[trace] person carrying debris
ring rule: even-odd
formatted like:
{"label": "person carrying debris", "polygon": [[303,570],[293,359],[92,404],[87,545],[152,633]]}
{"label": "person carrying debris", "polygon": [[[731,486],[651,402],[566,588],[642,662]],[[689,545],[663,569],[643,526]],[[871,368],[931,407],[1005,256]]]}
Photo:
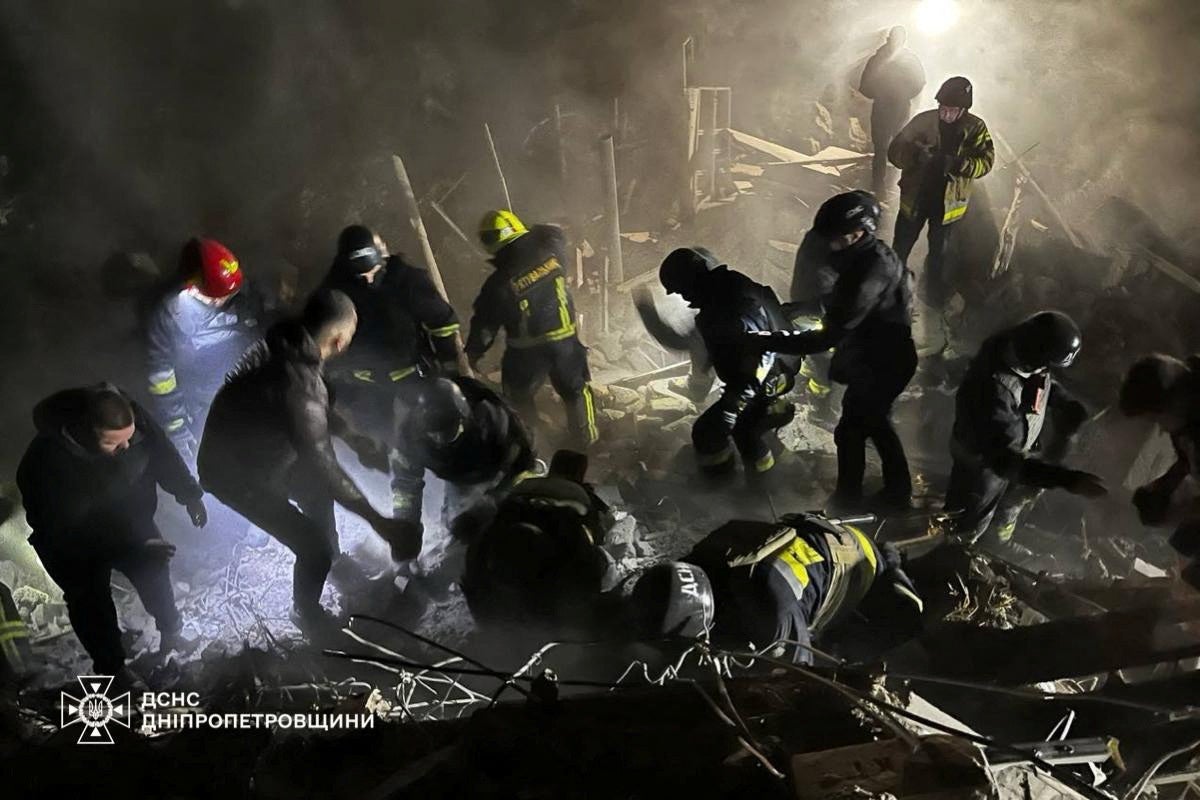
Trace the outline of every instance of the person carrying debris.
{"label": "person carrying debris", "polygon": [[125,655],[110,585],[113,568],[127,576],[160,632],[160,652],[167,653],[179,640],[182,623],[175,601],[168,563],[176,548],[164,539],[154,520],[159,486],[184,507],[196,528],[208,522],[201,488],[163,430],[144,409],[110,383],[61,391],[41,401],[32,412],[38,433],[21,460],[16,477],[32,532],[29,539],[51,578],[62,588],[72,627],[93,662],[97,674],[116,676],[130,686],[141,682],[125,668]]}
{"label": "person carrying debris", "polygon": [[[535,468],[531,437],[520,418],[504,400],[476,379],[461,377],[423,379],[415,389],[414,401],[399,423],[399,438],[406,444],[395,463],[395,490],[404,494],[404,501],[398,508],[398,516],[416,527],[421,525],[426,470],[431,472],[446,483],[442,520],[448,531],[455,530],[454,519],[482,496],[497,499]],[[430,543],[423,559],[430,569],[411,563],[408,571],[425,579],[422,584],[436,600],[448,589],[448,581],[460,579],[463,551],[446,536]]]}
{"label": "person carrying debris", "polygon": [[[436,289],[427,271],[390,254],[380,235],[361,225],[350,225],[339,234],[335,259],[323,284],[324,288],[344,292],[354,304],[359,325],[346,353],[330,366],[329,377],[338,394],[338,404],[358,429],[380,443],[394,441],[397,402],[404,405],[411,401],[412,387],[422,374],[458,374],[456,336],[460,327],[455,311]],[[402,513],[406,495],[393,484],[393,513]]]}
{"label": "person carrying debris", "polygon": [[775,466],[774,454],[765,438],[768,433],[790,422],[795,410],[784,398],[793,386],[799,362],[759,351],[745,336],[753,332],[774,332],[791,327],[773,290],[724,265],[711,266],[711,253],[694,248],[679,248],[670,253],[662,263],[659,274],[661,284],[669,294],[679,294],[693,308],[698,309],[695,323],[715,372],[724,385],[720,397],[698,417],[692,428],[692,441],[701,472],[712,477],[728,474],[734,469],[734,446],[739,452],[748,477],[763,476]]}
{"label": "person carrying debris", "polygon": [[835,511],[862,510],[867,440],[871,441],[880,455],[884,484],[882,491],[868,503],[881,511],[905,510],[911,506],[912,483],[904,449],[890,419],[891,407],[915,373],[917,356],[911,333],[912,305],[911,273],[885,243],[875,237],[881,209],[873,196],[862,190],[836,195],[822,204],[814,219],[813,232],[828,243],[831,267],[836,276],[827,297],[820,326],[806,331],[758,331],[750,338],[759,351],[803,355],[834,349],[830,378],[847,386],[835,435],[838,459],[837,487],[828,506]]}
{"label": "person carrying debris", "polygon": [[1194,588],[1200,589],[1200,518],[1193,503],[1184,513],[1187,517],[1180,523],[1178,511],[1172,508],[1172,498],[1187,477],[1200,478],[1200,356],[1192,355],[1185,361],[1161,354],[1153,354],[1140,359],[1131,366],[1124,379],[1120,391],[1119,406],[1124,416],[1149,418],[1170,435],[1176,458],[1175,462],[1164,474],[1133,492],[1133,501],[1142,522],[1148,526],[1178,525],[1169,540],[1172,547],[1190,562],[1181,575]]}
{"label": "person carrying debris", "polygon": [[702,539],[682,561],[655,565],[633,580],[627,597],[635,631],[647,638],[700,636],[711,628],[711,637],[718,646],[742,647],[749,641],[758,652],[777,657],[790,650],[794,664],[813,663],[812,640],[842,624],[856,611],[866,617],[879,635],[872,644],[881,651],[919,633],[923,603],[913,583],[903,571],[899,554],[892,545],[877,545],[854,526],[810,514],[786,515],[780,523],[733,520]]}
{"label": "person carrying debris", "polygon": [[496,271],[488,277],[474,303],[474,310],[465,350],[473,368],[492,345],[501,329],[505,330],[507,346],[502,361],[502,381],[504,392],[530,427],[537,421],[534,393],[548,375],[552,385],[565,404],[569,432],[577,448],[584,449],[598,439],[595,404],[590,382],[587,349],[577,337],[575,310],[564,269],[566,241],[560,228],[538,224],[528,229],[511,210],[501,209],[485,213],[478,233]]}
{"label": "person carrying debris", "polygon": [[874,150],[872,166],[872,190],[878,196],[886,199],[889,145],[910,117],[912,102],[924,89],[926,78],[921,62],[911,50],[905,47],[907,33],[902,26],[890,28],[886,41],[866,63],[860,81],[859,92],[872,101],[871,122],[871,134]]}
{"label": "person carrying debris", "polygon": [[463,590],[473,617],[481,624],[514,624],[547,629],[555,634],[589,629],[600,595],[613,585],[615,565],[602,548],[609,525],[607,506],[585,482],[587,457],[581,453],[561,449],[552,458],[548,475],[522,481],[496,505],[463,515],[470,523],[456,525],[456,535],[468,542]]}
{"label": "person carrying debris", "polygon": [[[1069,316],[1057,311],[1042,311],[988,338],[970,362],[956,396],[956,413],[951,442],[952,468],[945,500],[945,511],[953,516],[955,534],[970,544],[979,543],[1000,555],[1025,556],[1030,552],[1011,541],[1021,513],[1047,488],[1061,488],[1078,495],[1095,498],[1108,493],[1101,477],[1060,465],[1075,435],[1089,417],[1086,408],[1066,392],[1054,377],[1053,370],[1069,368],[1081,348],[1080,330]],[[1042,433],[1049,416],[1055,434],[1044,443]]]}
{"label": "person carrying debris", "polygon": [[905,265],[922,228],[928,224],[928,251],[922,277],[923,301],[941,313],[950,296],[945,259],[951,226],[966,213],[974,181],[989,174],[994,162],[994,146],[985,121],[968,112],[973,103],[973,87],[966,77],[952,77],[943,83],[936,95],[939,108],[918,113],[895,137],[888,148],[889,161],[903,172],[900,181],[901,197],[892,246]]}
{"label": "person carrying debris", "polygon": [[198,459],[201,482],[207,490],[295,553],[292,619],[301,629],[320,633],[331,629],[334,619],[319,603],[324,584],[339,550],[334,515],[335,501],[362,518],[389,544],[396,560],[411,558],[421,549],[420,527],[404,519],[391,519],[376,511],[337,460],[331,437],[336,436],[351,447],[365,466],[382,471],[387,469],[387,448],[354,431],[333,407],[331,391],[324,373],[325,361],[345,351],[354,335],[357,319],[353,303],[343,293],[321,288],[308,301],[301,317],[277,324],[237,365],[216,397],[205,428]]}

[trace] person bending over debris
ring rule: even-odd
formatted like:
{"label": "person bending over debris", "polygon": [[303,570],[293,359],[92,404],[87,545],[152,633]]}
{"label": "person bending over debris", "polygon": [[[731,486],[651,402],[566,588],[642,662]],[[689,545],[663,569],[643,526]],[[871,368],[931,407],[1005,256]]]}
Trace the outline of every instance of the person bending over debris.
{"label": "person bending over debris", "polygon": [[[509,489],[535,467],[531,436],[516,413],[494,392],[475,379],[458,377],[423,379],[416,390],[414,402],[399,424],[399,437],[406,444],[396,464],[396,491],[404,493],[402,517],[416,527],[421,523],[426,469],[447,483],[442,521],[448,531],[454,529],[454,519],[481,492],[494,499]],[[434,596],[441,597],[446,580],[461,577],[461,551],[456,547],[451,553],[449,535],[431,543],[425,558],[438,578],[425,581]],[[409,565],[415,573],[418,565]]]}
{"label": "person bending over debris", "polygon": [[421,549],[421,529],[408,521],[390,519],[376,511],[337,460],[330,436],[337,436],[353,448],[364,465],[381,471],[387,468],[387,449],[351,429],[334,408],[324,373],[324,362],[344,351],[355,334],[356,316],[352,302],[341,292],[322,289],[311,296],[300,318],[279,323],[233,370],[214,401],[199,450],[200,479],[207,490],[295,553],[292,620],[302,629],[327,632],[334,621],[320,603],[324,582],[339,551],[334,515],[334,501],[361,517],[390,545],[396,560],[411,558]]}
{"label": "person bending over debris", "polygon": [[[969,544],[978,542],[1002,555],[1021,556],[1029,552],[1011,542],[1020,515],[1045,488],[1061,488],[1084,497],[1098,497],[1108,493],[1101,479],[1093,474],[1059,465],[1074,436],[1089,416],[1086,409],[1057,383],[1051,370],[1069,367],[1081,348],[1081,333],[1071,318],[1058,311],[1042,311],[988,338],[970,362],[956,396],[956,413],[951,444],[953,463],[944,509],[954,516],[955,533]],[[1048,414],[1054,418],[1055,438],[1041,446],[1042,430]],[[1031,455],[1041,449],[1041,458]]]}
{"label": "person bending over debris", "polygon": [[[345,293],[354,304],[358,319],[357,331],[346,352],[329,369],[330,380],[338,395],[338,404],[360,431],[381,442],[390,442],[395,435],[396,403],[407,404],[420,374],[458,374],[456,336],[460,327],[455,311],[437,291],[427,271],[409,264],[398,256],[391,256],[381,237],[362,225],[345,227],[338,239],[337,255],[322,286]],[[393,513],[399,513],[406,496],[393,488]]]}
{"label": "person bending over debris", "polygon": [[778,656],[790,649],[794,663],[813,663],[812,640],[842,624],[855,610],[865,615],[879,635],[873,643],[880,652],[920,632],[922,600],[901,566],[899,553],[889,545],[878,546],[854,526],[810,514],[786,515],[781,523],[732,521],[710,534],[679,562],[656,565],[635,579],[628,599],[637,630],[645,637],[696,637],[711,627],[712,640],[720,646],[740,647],[749,642],[759,651]]}
{"label": "person bending over debris", "polygon": [[473,616],[479,624],[506,623],[546,629],[556,635],[566,631],[589,630],[600,593],[612,587],[615,565],[602,548],[609,525],[607,506],[585,482],[588,457],[575,451],[560,450],[552,458],[548,475],[521,481],[499,504],[464,514],[454,533],[468,543],[463,590]]}
{"label": "person bending over debris", "polygon": [[1191,563],[1183,569],[1183,577],[1192,586],[1200,590],[1200,517],[1192,506],[1181,524],[1171,510],[1172,497],[1187,477],[1200,478],[1200,356],[1193,355],[1184,361],[1165,355],[1153,354],[1140,359],[1131,366],[1122,383],[1119,401],[1120,409],[1125,416],[1149,418],[1170,435],[1177,460],[1165,473],[1135,491],[1133,501],[1142,522],[1149,526],[1178,525],[1170,539],[1171,546]]}
{"label": "person bending over debris", "polygon": [[793,386],[800,360],[775,357],[774,353],[763,353],[745,335],[754,332],[770,333],[791,327],[773,290],[724,265],[711,267],[709,252],[690,248],[679,248],[669,254],[660,267],[660,281],[669,294],[679,294],[693,308],[699,309],[695,322],[715,372],[724,385],[721,396],[699,416],[692,428],[692,441],[702,473],[712,476],[729,474],[734,468],[733,440],[749,477],[762,476],[774,467],[774,455],[764,436],[791,421],[795,409],[783,399]]}
{"label": "person bending over debris", "polygon": [[134,687],[141,682],[127,670],[110,583],[113,568],[129,578],[161,634],[160,651],[165,654],[178,642],[182,623],[175,603],[168,564],[175,548],[161,535],[154,520],[159,485],[185,507],[194,525],[202,528],[208,521],[201,489],[165,433],[143,409],[110,383],[61,391],[40,402],[32,412],[38,433],[19,464],[17,480],[32,533],[29,539],[51,578],[62,588],[71,624],[99,674],[114,676]]}
{"label": "person bending over debris", "polygon": [[841,416],[835,431],[838,459],[837,487],[829,505],[835,511],[862,510],[866,444],[869,439],[879,452],[884,482],[883,490],[869,503],[882,511],[907,509],[911,503],[911,478],[903,446],[890,420],[891,407],[915,373],[917,356],[911,333],[912,303],[911,273],[885,244],[875,237],[881,209],[873,196],[863,190],[836,195],[823,204],[814,218],[813,231],[829,243],[831,266],[835,275],[820,327],[806,331],[755,332],[752,341],[763,351],[801,355],[836,349],[830,368],[831,379],[847,385]]}
{"label": "person bending over debris", "polygon": [[512,211],[501,209],[486,213],[478,233],[496,271],[486,280],[474,304],[474,312],[465,349],[473,368],[494,342],[501,327],[505,330],[507,346],[502,362],[503,390],[531,428],[537,423],[534,392],[547,376],[566,406],[568,428],[576,447],[584,449],[598,439],[594,398],[591,390],[587,350],[577,336],[575,310],[564,269],[566,242],[560,228],[539,224],[528,230]]}

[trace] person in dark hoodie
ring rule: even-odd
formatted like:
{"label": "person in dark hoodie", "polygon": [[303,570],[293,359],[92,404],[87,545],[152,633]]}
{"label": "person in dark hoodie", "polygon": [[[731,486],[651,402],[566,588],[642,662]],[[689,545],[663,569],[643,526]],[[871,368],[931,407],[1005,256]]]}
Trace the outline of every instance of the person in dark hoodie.
{"label": "person in dark hoodie", "polygon": [[875,237],[881,208],[872,195],[862,190],[835,195],[820,206],[812,230],[830,244],[830,263],[837,277],[825,303],[821,326],[808,331],[756,332],[754,337],[764,351],[802,355],[834,349],[830,378],[847,386],[835,435],[838,455],[838,480],[829,509],[836,511],[862,511],[866,442],[870,439],[879,453],[884,481],[883,491],[867,504],[881,511],[904,510],[911,505],[912,482],[904,450],[890,419],[892,405],[915,373],[918,358],[911,334],[912,300],[912,276],[889,247]]}
{"label": "person in dark hoodie", "polygon": [[160,651],[167,652],[177,642],[182,623],[174,599],[168,563],[175,547],[163,539],[154,521],[159,486],[186,508],[193,524],[202,528],[207,520],[202,491],[168,437],[146,411],[110,383],[61,391],[38,403],[33,413],[37,434],[20,463],[16,477],[32,532],[29,540],[52,579],[62,588],[72,626],[99,674],[117,676],[129,681],[116,611],[111,594],[111,571],[116,568],[130,580],[161,634]]}
{"label": "person in dark hoodie", "polygon": [[577,336],[575,308],[567,286],[564,236],[558,227],[537,224],[529,230],[512,211],[501,209],[486,213],[480,225],[480,239],[491,256],[496,272],[487,278],[474,304],[474,312],[465,349],[470,363],[474,366],[491,347],[501,329],[505,330],[507,347],[502,362],[502,380],[504,392],[531,428],[537,420],[533,394],[547,376],[566,406],[568,427],[576,448],[584,449],[597,439],[596,413],[586,349]]}
{"label": "person in dark hoodie", "polygon": [[331,436],[337,436],[351,446],[365,466],[380,470],[387,469],[387,449],[352,429],[334,409],[324,370],[326,360],[345,351],[354,335],[357,319],[353,303],[343,293],[323,288],[310,297],[301,318],[278,323],[229,375],[213,404],[202,440],[198,462],[201,481],[208,491],[295,552],[292,618],[300,628],[317,632],[328,631],[333,620],[319,602],[324,583],[339,552],[334,516],[335,501],[362,518],[390,545],[397,560],[413,558],[421,547],[420,527],[378,513],[336,459]]}
{"label": "person in dark hoodie", "polygon": [[919,95],[925,86],[926,78],[921,62],[911,50],[905,47],[907,37],[904,27],[897,26],[890,29],[886,41],[866,63],[860,80],[859,91],[872,102],[871,119],[871,136],[874,149],[872,176],[872,189],[875,194],[886,199],[888,187],[888,149],[892,140],[910,118],[912,101]]}

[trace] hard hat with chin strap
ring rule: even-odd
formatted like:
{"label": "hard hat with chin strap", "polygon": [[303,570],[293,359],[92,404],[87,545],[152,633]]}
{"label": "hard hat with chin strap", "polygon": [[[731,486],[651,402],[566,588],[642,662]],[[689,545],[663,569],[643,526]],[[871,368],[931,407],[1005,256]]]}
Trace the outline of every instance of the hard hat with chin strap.
{"label": "hard hat with chin strap", "polygon": [[509,209],[498,209],[487,212],[480,223],[479,236],[488,253],[494,255],[505,246],[528,232],[527,226]]}

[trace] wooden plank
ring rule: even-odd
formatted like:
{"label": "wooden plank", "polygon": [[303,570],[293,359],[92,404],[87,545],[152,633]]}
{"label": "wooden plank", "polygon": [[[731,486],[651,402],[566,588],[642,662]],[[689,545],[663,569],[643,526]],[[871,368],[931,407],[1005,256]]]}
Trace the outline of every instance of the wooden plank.
{"label": "wooden plank", "polygon": [[786,147],[731,128],[728,132],[736,142],[782,162],[790,163],[808,161],[811,157]]}

